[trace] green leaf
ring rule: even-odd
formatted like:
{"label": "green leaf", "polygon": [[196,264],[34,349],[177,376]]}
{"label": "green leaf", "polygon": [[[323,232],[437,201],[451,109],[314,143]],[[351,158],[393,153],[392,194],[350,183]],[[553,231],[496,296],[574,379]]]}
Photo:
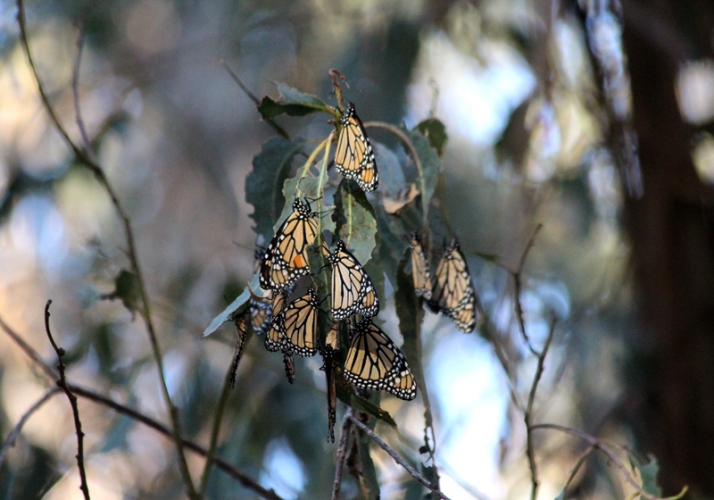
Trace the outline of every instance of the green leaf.
{"label": "green leaf", "polygon": [[662,495],[662,491],[657,482],[657,477],[659,470],[659,466],[656,458],[652,455],[648,455],[648,462],[644,463],[637,460],[635,461],[641,477],[642,483],[642,489],[647,493],[651,495],[660,497]]}
{"label": "green leaf", "polygon": [[435,189],[442,166],[439,158],[436,152],[431,146],[427,138],[418,131],[410,131],[403,127],[400,129],[407,135],[414,147],[421,164],[421,171],[422,177],[417,181],[417,186],[421,192],[422,200],[422,213],[425,218],[428,213],[428,206]]}
{"label": "green leaf", "polygon": [[377,224],[374,209],[368,201],[365,194],[353,180],[343,179],[338,188],[334,198],[337,207],[333,213],[332,219],[336,225],[335,234],[345,242],[349,250],[363,266],[370,260],[372,252],[376,244],[375,237],[377,229]]}
{"label": "green leaf", "polygon": [[246,201],[254,206],[254,211],[250,216],[256,222],[255,233],[269,238],[272,230],[285,203],[285,198],[282,191],[283,185],[289,174],[293,159],[305,145],[305,140],[288,141],[280,137],[273,137],[264,144],[260,153],[253,158],[253,169],[246,178]]}
{"label": "green leaf", "polygon": [[323,156],[323,161],[318,163],[320,166],[320,171],[317,177],[311,174],[307,164],[303,165],[298,171],[296,176],[285,181],[282,189],[283,197],[286,201],[280,217],[275,229],[277,230],[278,224],[285,220],[292,211],[292,201],[297,197],[308,198],[316,201],[312,208],[320,215],[320,226],[319,233],[325,230],[332,232],[334,231],[334,224],[332,220],[328,215],[332,212],[333,207],[325,205],[324,198],[324,189],[328,181],[327,168],[328,162],[327,160],[328,156]]}
{"label": "green leaf", "polygon": [[443,155],[446,143],[448,141],[448,137],[445,125],[439,120],[435,118],[429,118],[419,123],[416,128],[421,134],[427,138],[431,147],[435,149],[440,158]]}
{"label": "green leaf", "polygon": [[204,330],[203,335],[205,337],[213,333],[224,323],[232,320],[235,313],[239,311],[242,307],[247,305],[251,295],[251,289],[253,294],[262,297],[265,293],[260,287],[258,274],[255,274],[248,286],[246,286],[241,294],[217,316],[213,318],[208,327]]}
{"label": "green leaf", "polygon": [[263,97],[257,109],[265,119],[271,119],[284,113],[290,116],[303,116],[312,113],[322,111],[337,116],[335,111],[316,96],[302,93],[295,89],[283,83],[276,83],[280,96],[277,101],[267,96]]}
{"label": "green leaf", "polygon": [[382,193],[386,193],[392,197],[403,188],[407,185],[405,178],[403,164],[406,159],[403,154],[401,156],[385,145],[375,141],[371,141],[378,161],[379,175],[379,188]]}
{"label": "green leaf", "polygon": [[119,298],[127,310],[134,316],[139,309],[140,293],[139,283],[135,275],[129,271],[123,268],[115,279],[115,290],[109,294],[103,295],[102,298],[112,300]]}

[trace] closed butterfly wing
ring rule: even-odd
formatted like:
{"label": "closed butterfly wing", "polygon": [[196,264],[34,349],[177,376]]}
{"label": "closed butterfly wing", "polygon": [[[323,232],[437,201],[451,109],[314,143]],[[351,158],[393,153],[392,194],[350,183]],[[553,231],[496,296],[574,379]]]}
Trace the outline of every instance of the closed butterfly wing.
{"label": "closed butterfly wing", "polygon": [[260,274],[260,286],[265,290],[283,291],[288,289],[302,276],[308,274],[309,268],[307,250],[313,243],[316,237],[318,228],[317,213],[311,211],[309,203],[296,199],[293,204],[293,211],[279,228],[268,247],[261,261]]}
{"label": "closed butterfly wing", "polygon": [[460,249],[458,242],[455,238],[445,250],[435,271],[431,299],[428,303],[431,309],[442,313],[453,320],[458,329],[466,333],[471,332],[475,329],[476,321],[476,296],[471,277],[466,260]]}
{"label": "closed butterfly wing", "polygon": [[416,295],[428,300],[432,297],[432,286],[430,266],[419,235],[418,233],[414,233],[411,238],[410,242],[411,252],[412,273],[414,286]]}
{"label": "closed butterfly wing", "polygon": [[357,115],[353,103],[348,103],[340,120],[340,128],[335,155],[335,166],[338,171],[347,178],[355,180],[363,191],[370,192],[376,189],[378,184],[378,172],[372,147],[362,123]]}
{"label": "closed butterfly wing", "polygon": [[357,387],[368,389],[385,390],[404,400],[413,400],[416,396],[416,383],[403,354],[387,335],[368,318],[355,325],[351,332],[351,340],[344,367],[344,374],[346,379]]}
{"label": "closed butterfly wing", "polygon": [[334,253],[329,254],[328,259],[332,267],[331,289],[332,307],[332,315],[335,320],[345,319],[355,314],[372,317],[379,313],[379,300],[371,280],[364,269],[352,254],[348,252],[343,241],[338,239]]}
{"label": "closed butterfly wing", "polygon": [[286,347],[285,326],[283,310],[284,310],[287,298],[287,294],[282,292],[274,294],[272,305],[272,319],[265,338],[265,346],[268,351],[274,352],[283,351]]}
{"label": "closed butterfly wing", "polygon": [[290,351],[301,356],[314,356],[317,352],[317,330],[319,305],[317,301],[315,287],[309,287],[306,294],[294,301],[283,310],[283,322],[285,341],[285,348]]}
{"label": "closed butterfly wing", "polygon": [[334,428],[336,421],[336,410],[337,404],[335,372],[336,355],[339,351],[339,322],[335,321],[332,326],[326,337],[325,345],[321,352],[323,357],[323,368],[326,378],[328,413],[328,440],[334,443]]}

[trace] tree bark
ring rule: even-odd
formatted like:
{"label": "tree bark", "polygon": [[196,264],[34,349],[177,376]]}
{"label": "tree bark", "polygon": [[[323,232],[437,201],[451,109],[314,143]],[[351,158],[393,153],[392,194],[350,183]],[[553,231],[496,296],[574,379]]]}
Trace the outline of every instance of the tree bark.
{"label": "tree bark", "polygon": [[625,204],[625,225],[631,243],[638,305],[642,328],[631,336],[632,358],[625,372],[628,386],[627,417],[640,441],[640,447],[654,454],[661,464],[660,481],[667,494],[677,492],[687,483],[693,492],[714,496],[714,216],[713,186],[702,183],[695,170],[691,154],[695,129],[683,122],[675,96],[675,80],[680,66],[687,59],[711,58],[714,3],[703,1],[682,2],[675,0],[635,1],[623,1],[625,49],[631,74],[635,129],[638,134],[644,193],[641,199],[628,199]]}

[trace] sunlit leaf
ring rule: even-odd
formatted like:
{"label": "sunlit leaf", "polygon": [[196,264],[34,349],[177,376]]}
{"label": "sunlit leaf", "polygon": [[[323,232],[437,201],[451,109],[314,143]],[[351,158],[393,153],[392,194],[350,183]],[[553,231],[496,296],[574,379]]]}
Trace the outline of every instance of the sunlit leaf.
{"label": "sunlit leaf", "polygon": [[396,214],[406,205],[414,200],[420,193],[415,184],[412,183],[406,188],[398,192],[394,198],[392,198],[385,196],[382,199],[382,203],[387,214]]}
{"label": "sunlit leaf", "polygon": [[257,109],[265,119],[271,119],[284,113],[290,116],[303,116],[315,112],[323,111],[328,113],[333,114],[333,110],[319,98],[313,95],[302,93],[295,89],[283,83],[276,83],[280,96],[277,101],[267,96],[263,97]]}
{"label": "sunlit leaf", "polygon": [[220,314],[213,318],[208,327],[204,330],[203,335],[205,337],[216,331],[222,324],[232,320],[235,313],[239,312],[247,307],[251,294],[263,297],[265,293],[260,287],[258,274],[255,274],[250,283],[237,298],[232,301]]}
{"label": "sunlit leaf", "polygon": [[374,210],[363,192],[354,181],[343,179],[338,188],[334,198],[336,207],[332,217],[336,225],[335,232],[338,238],[344,240],[350,251],[363,266],[370,260],[372,252],[376,244],[375,237],[377,226]]}
{"label": "sunlit leaf", "polygon": [[306,141],[302,140],[289,141],[279,137],[275,137],[268,140],[264,145],[260,153],[253,158],[253,169],[246,178],[246,201],[254,206],[254,211],[250,216],[256,222],[255,233],[269,238],[276,223],[279,215],[285,204],[285,198],[283,194],[283,185],[290,172],[292,161],[304,146]]}
{"label": "sunlit leaf", "polygon": [[416,129],[427,138],[432,148],[434,148],[439,156],[442,157],[448,137],[445,125],[439,120],[435,118],[428,118],[417,125]]}

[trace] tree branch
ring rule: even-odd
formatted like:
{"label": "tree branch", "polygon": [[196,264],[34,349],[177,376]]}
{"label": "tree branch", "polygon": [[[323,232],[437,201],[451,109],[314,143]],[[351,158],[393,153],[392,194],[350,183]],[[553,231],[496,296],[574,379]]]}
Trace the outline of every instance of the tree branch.
{"label": "tree branch", "polygon": [[[94,155],[88,145],[87,154],[73,142],[59,120],[49,100],[39,77],[29,45],[23,0],[17,0],[18,11],[17,18],[20,31],[21,44],[27,57],[30,68],[36,81],[43,104],[56,128],[75,155],[78,161],[83,164],[93,173],[110,197],[115,208],[123,223],[128,249],[128,256],[137,281],[141,300],[140,313],[146,325],[153,353],[159,373],[164,401],[168,408],[170,419],[172,423],[173,435],[178,457],[180,471],[189,497],[193,499],[200,499],[195,489],[185,457],[182,446],[180,422],[177,408],[173,405],[164,374],[163,361],[156,333],[151,316],[150,302],[140,267],[130,220],[100,165],[93,159]],[[73,84],[76,88],[80,62],[77,60]],[[79,103],[75,102],[78,124],[81,120]],[[82,56],[80,49],[78,57]],[[79,94],[75,92],[75,99]]]}
{"label": "tree branch", "polygon": [[416,479],[431,491],[436,492],[443,500],[449,500],[449,498],[445,495],[434,485],[412,467],[399,455],[390,447],[375,433],[367,426],[350,414],[349,418],[353,424],[372,439],[379,446],[386,452],[413,477]]}
{"label": "tree branch", "polygon": [[[173,431],[161,423],[121,403],[87,388],[69,383],[68,387],[76,395],[104,405],[120,413],[140,422],[149,427],[170,438],[173,438]],[[266,490],[251,478],[243,473],[221,458],[215,457],[214,461],[217,467],[238,481],[245,487],[254,491],[268,500],[283,500],[271,490]],[[53,380],[57,378],[57,373],[44,361],[36,350],[28,344],[0,318],[0,326],[28,357]],[[208,456],[208,451],[194,442],[182,438],[182,443],[186,448],[204,457]]]}
{"label": "tree branch", "polygon": [[531,476],[531,481],[532,485],[531,492],[531,500],[537,499],[537,493],[539,486],[537,474],[537,467],[535,459],[535,454],[532,431],[532,414],[537,388],[543,373],[545,359],[555,331],[556,320],[554,317],[551,321],[549,333],[543,348],[538,355],[538,361],[524,416],[524,421],[526,426],[527,438],[527,454]]}
{"label": "tree branch", "polygon": [[80,489],[83,493],[85,500],[90,500],[90,496],[86,476],[86,472],[84,462],[84,450],[83,441],[84,435],[82,428],[77,402],[77,398],[69,388],[66,380],[65,371],[66,368],[63,361],[65,350],[57,345],[52,335],[49,322],[50,316],[50,306],[52,301],[48,300],[46,304],[44,313],[46,333],[58,358],[58,367],[59,378],[56,382],[58,387],[63,389],[69,400],[72,410],[74,423],[77,439],[77,445],[78,451],[76,456],[80,477]]}
{"label": "tree branch", "polygon": [[352,408],[348,407],[344,418],[343,423],[340,441],[336,455],[335,479],[334,479],[331,500],[338,500],[340,492],[345,458],[349,436],[352,424],[351,418],[353,414]]}
{"label": "tree branch", "polygon": [[51,397],[58,393],[61,389],[56,386],[47,391],[43,397],[41,398],[31,407],[24,413],[18,422],[9,434],[2,447],[0,450],[0,467],[1,467],[10,448],[13,447],[25,424],[29,418],[47,402]]}

